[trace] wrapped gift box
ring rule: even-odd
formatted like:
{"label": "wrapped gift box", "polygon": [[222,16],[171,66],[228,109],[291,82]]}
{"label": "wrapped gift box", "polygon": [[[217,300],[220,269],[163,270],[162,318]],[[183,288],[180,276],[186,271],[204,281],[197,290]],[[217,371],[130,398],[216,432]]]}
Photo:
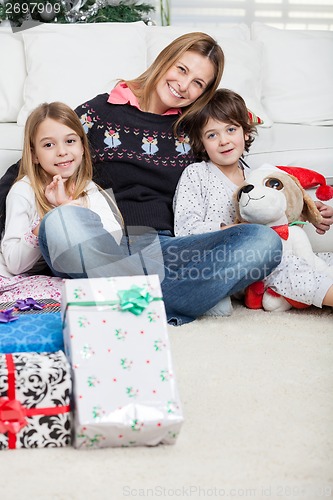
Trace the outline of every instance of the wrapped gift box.
{"label": "wrapped gift box", "polygon": [[52,353],[24,353],[0,354],[0,449],[51,447],[59,447],[68,445],[71,441],[71,424],[70,403],[71,389],[70,366],[63,351]]}
{"label": "wrapped gift box", "polygon": [[54,352],[64,349],[62,329],[62,321],[60,311],[60,303],[50,299],[44,299],[41,301],[37,301],[32,298],[28,298],[14,302],[0,303],[0,353],[29,352]]}
{"label": "wrapped gift box", "polygon": [[18,319],[6,323],[0,322],[0,353],[31,352],[54,352],[64,349],[62,327],[62,321],[60,312],[37,314],[39,313],[17,314]]}
{"label": "wrapped gift box", "polygon": [[65,280],[61,310],[64,318],[64,334],[65,350],[72,366],[74,407],[74,447],[79,448],[93,448],[142,445],[173,444],[180,430],[183,419],[172,363],[164,305],[158,276],[143,276]]}

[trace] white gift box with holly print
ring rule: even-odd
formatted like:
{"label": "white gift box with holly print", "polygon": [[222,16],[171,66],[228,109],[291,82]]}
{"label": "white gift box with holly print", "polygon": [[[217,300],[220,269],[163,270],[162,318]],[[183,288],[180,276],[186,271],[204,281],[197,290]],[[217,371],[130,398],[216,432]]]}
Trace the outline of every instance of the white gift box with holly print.
{"label": "white gift box with holly print", "polygon": [[168,336],[166,315],[158,275],[143,276],[65,280],[62,303],[65,349],[72,367],[74,400],[74,448],[91,448],[167,444],[175,443],[183,421],[183,417],[174,374]]}

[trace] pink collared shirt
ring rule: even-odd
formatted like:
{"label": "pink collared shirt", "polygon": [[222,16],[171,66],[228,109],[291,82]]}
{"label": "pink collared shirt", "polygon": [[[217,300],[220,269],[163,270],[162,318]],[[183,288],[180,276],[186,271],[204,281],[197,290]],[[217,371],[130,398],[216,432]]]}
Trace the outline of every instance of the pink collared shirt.
{"label": "pink collared shirt", "polygon": [[[111,91],[108,98],[108,102],[112,104],[128,104],[137,108],[142,111],[139,104],[138,100],[131,90],[128,87],[126,83],[122,82],[114,87]],[[181,110],[178,108],[171,108],[162,114],[164,115],[180,114]]]}

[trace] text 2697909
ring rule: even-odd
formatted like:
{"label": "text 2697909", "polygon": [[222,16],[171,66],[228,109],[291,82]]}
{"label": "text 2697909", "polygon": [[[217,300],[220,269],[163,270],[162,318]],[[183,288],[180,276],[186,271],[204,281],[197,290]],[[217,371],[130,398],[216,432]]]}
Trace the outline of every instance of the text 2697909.
{"label": "text 2697909", "polygon": [[61,6],[60,2],[53,3],[23,2],[7,2],[5,5],[5,12],[7,15],[18,14],[22,14],[24,15],[30,12],[31,14],[36,13],[42,14],[43,13],[49,13],[60,14]]}

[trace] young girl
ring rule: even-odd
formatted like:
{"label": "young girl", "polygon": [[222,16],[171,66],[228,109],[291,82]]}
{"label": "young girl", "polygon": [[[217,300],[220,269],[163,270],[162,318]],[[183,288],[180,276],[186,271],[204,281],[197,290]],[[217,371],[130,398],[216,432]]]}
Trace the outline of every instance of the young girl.
{"label": "young girl", "polygon": [[72,204],[89,208],[100,216],[104,228],[119,242],[122,235],[121,226],[114,216],[107,201],[92,181],[92,167],[87,138],[80,121],[75,112],[65,104],[58,102],[45,103],[36,108],[28,118],[25,128],[23,153],[17,180],[9,191],[6,202],[6,218],[5,229],[1,239],[0,262],[0,298],[2,302],[30,296],[37,298],[59,298],[60,278],[41,276],[47,268],[39,247],[38,237],[40,222],[47,213],[59,205]]}
{"label": "young girl", "polygon": [[[246,177],[247,167],[243,159],[244,150],[249,151],[256,129],[249,121],[248,111],[244,100],[235,92],[225,89],[218,89],[209,103],[189,122],[189,133],[194,153],[202,161],[188,166],[184,171],[177,186],[173,202],[175,218],[175,235],[180,236],[215,231],[233,226],[236,214],[233,202],[233,193]],[[333,287],[332,278],[314,273],[301,259],[289,257],[287,263],[284,256],[282,265],[277,267],[265,280],[266,285],[274,289],[283,296],[308,304],[313,304],[320,307],[324,305],[333,305]],[[231,302],[224,300],[205,314],[227,315],[231,313]],[[298,282],[307,283],[301,291],[293,285],[296,276]],[[301,272],[304,276],[304,280],[300,279]]]}

